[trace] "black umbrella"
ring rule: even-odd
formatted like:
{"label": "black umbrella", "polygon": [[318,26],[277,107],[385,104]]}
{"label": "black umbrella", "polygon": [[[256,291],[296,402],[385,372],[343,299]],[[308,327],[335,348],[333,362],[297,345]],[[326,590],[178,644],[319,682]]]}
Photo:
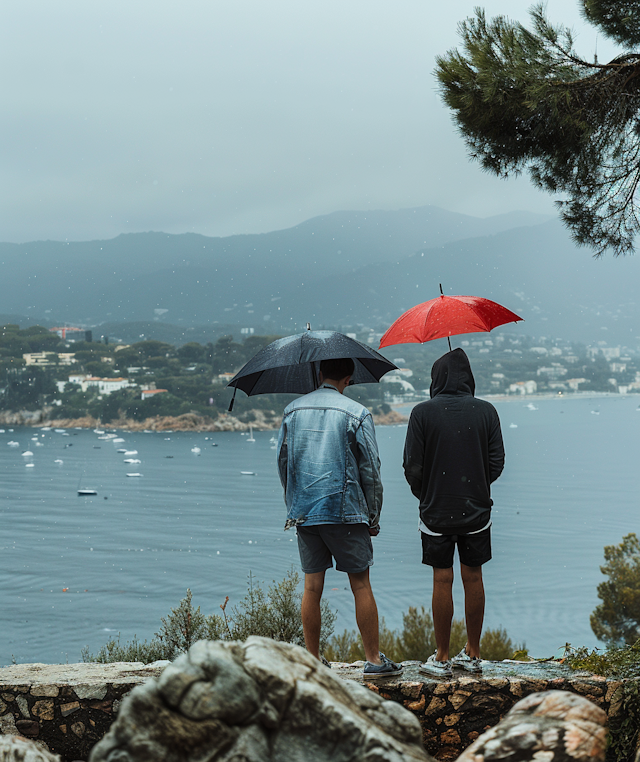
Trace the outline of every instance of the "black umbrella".
{"label": "black umbrella", "polygon": [[319,362],[328,359],[350,358],[354,360],[355,368],[351,383],[377,383],[382,376],[397,367],[369,346],[336,331],[314,331],[308,330],[302,333],[276,340],[258,352],[236,375],[227,385],[234,388],[234,396],[229,407],[231,412],[237,389],[241,389],[249,396],[268,393],[292,393],[305,394],[319,387]]}

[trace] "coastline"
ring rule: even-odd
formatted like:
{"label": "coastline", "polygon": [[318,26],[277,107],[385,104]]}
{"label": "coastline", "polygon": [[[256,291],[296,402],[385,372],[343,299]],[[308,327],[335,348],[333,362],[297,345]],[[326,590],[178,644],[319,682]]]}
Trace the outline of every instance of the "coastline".
{"label": "coastline", "polygon": [[[105,424],[89,415],[73,419],[58,419],[50,417],[50,409],[32,411],[0,412],[0,426],[10,427],[17,426],[60,428],[69,429],[73,428],[90,429],[100,428],[109,431],[121,430],[134,431],[164,431],[223,432],[227,431],[244,432],[252,428],[256,431],[274,431],[279,429],[283,417],[271,411],[254,410],[252,420],[245,421],[224,412],[214,419],[194,413],[190,413],[175,417],[167,416],[157,416],[140,421],[131,419],[119,418]],[[407,417],[394,410],[384,415],[374,415],[374,425],[379,426],[407,423]]]}
{"label": "coastline", "polygon": [[[244,420],[224,412],[213,418],[193,412],[174,417],[170,416],[157,416],[138,421],[131,419],[119,418],[107,423],[87,415],[77,418],[56,418],[52,416],[53,408],[46,408],[34,411],[0,411],[0,427],[25,426],[39,428],[47,427],[56,428],[76,428],[87,429],[100,428],[111,431],[119,430],[138,431],[187,431],[218,432],[233,431],[242,432],[249,431],[251,427],[256,431],[273,431],[279,429],[283,417],[274,411],[253,410],[243,414]],[[565,401],[573,399],[591,399],[640,397],[638,393],[621,394],[614,392],[574,392],[570,393],[545,393],[526,395],[486,394],[477,397],[492,402],[517,402],[526,404],[549,400]],[[380,415],[373,414],[374,425],[379,426],[394,426],[406,423],[411,410],[424,399],[409,402],[393,404],[389,413]]]}
{"label": "coastline", "polygon": [[[576,399],[593,399],[612,398],[623,399],[633,397],[638,397],[640,402],[640,393],[635,392],[624,394],[620,394],[616,392],[586,392],[556,393],[542,393],[522,395],[506,394],[480,394],[476,395],[478,399],[483,399],[490,402],[518,402],[527,404],[538,401],[545,401],[549,400],[564,401]],[[422,400],[395,404],[391,405],[393,410],[400,411],[404,415],[408,415],[414,406],[430,398],[426,397]]]}

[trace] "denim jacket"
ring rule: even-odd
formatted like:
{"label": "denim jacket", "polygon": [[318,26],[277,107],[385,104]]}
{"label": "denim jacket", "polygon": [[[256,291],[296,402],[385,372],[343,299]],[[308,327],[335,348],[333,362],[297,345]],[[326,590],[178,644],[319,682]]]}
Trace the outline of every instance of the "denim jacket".
{"label": "denim jacket", "polygon": [[382,503],[382,486],[380,476],[380,462],[372,417],[368,410],[359,403],[341,394],[332,386],[324,386],[296,400],[285,408],[277,449],[279,475],[284,489],[288,516],[285,529],[298,525],[365,523],[373,527],[378,525]]}

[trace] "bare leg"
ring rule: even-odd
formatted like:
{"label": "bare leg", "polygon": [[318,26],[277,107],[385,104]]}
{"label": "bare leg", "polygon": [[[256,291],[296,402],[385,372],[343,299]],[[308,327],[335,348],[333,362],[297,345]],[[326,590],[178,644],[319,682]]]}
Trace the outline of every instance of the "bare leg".
{"label": "bare leg", "polygon": [[472,657],[480,657],[480,640],[483,623],[485,603],[485,597],[481,566],[472,567],[461,564],[461,574],[465,595],[465,615],[467,634],[467,643],[466,650],[468,655]]}
{"label": "bare leg", "polygon": [[434,578],[432,600],[432,606],[434,629],[437,649],[436,660],[446,662],[449,658],[449,646],[451,630],[451,625],[454,609],[453,605],[452,588],[454,576],[452,567],[445,569],[433,568]]}
{"label": "bare leg", "polygon": [[354,597],[357,623],[363,642],[366,660],[374,664],[381,664],[379,653],[379,636],[377,607],[370,584],[369,569],[357,574],[349,574],[349,580]]}
{"label": "bare leg", "polygon": [[301,613],[306,649],[314,656],[320,659],[319,648],[321,625],[321,611],[320,604],[324,585],[325,571],[305,575],[305,581],[301,607]]}

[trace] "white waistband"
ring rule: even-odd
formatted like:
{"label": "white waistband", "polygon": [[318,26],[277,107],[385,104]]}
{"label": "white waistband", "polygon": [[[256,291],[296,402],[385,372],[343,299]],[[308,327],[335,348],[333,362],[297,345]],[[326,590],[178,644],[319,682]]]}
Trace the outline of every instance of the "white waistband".
{"label": "white waistband", "polygon": [[[423,533],[432,536],[445,536],[441,533],[432,532],[420,519],[419,524],[419,530]],[[492,519],[489,519],[488,523],[480,529],[465,533],[457,533],[460,534],[466,534],[470,535],[474,534],[479,533],[491,527],[492,523]]]}

